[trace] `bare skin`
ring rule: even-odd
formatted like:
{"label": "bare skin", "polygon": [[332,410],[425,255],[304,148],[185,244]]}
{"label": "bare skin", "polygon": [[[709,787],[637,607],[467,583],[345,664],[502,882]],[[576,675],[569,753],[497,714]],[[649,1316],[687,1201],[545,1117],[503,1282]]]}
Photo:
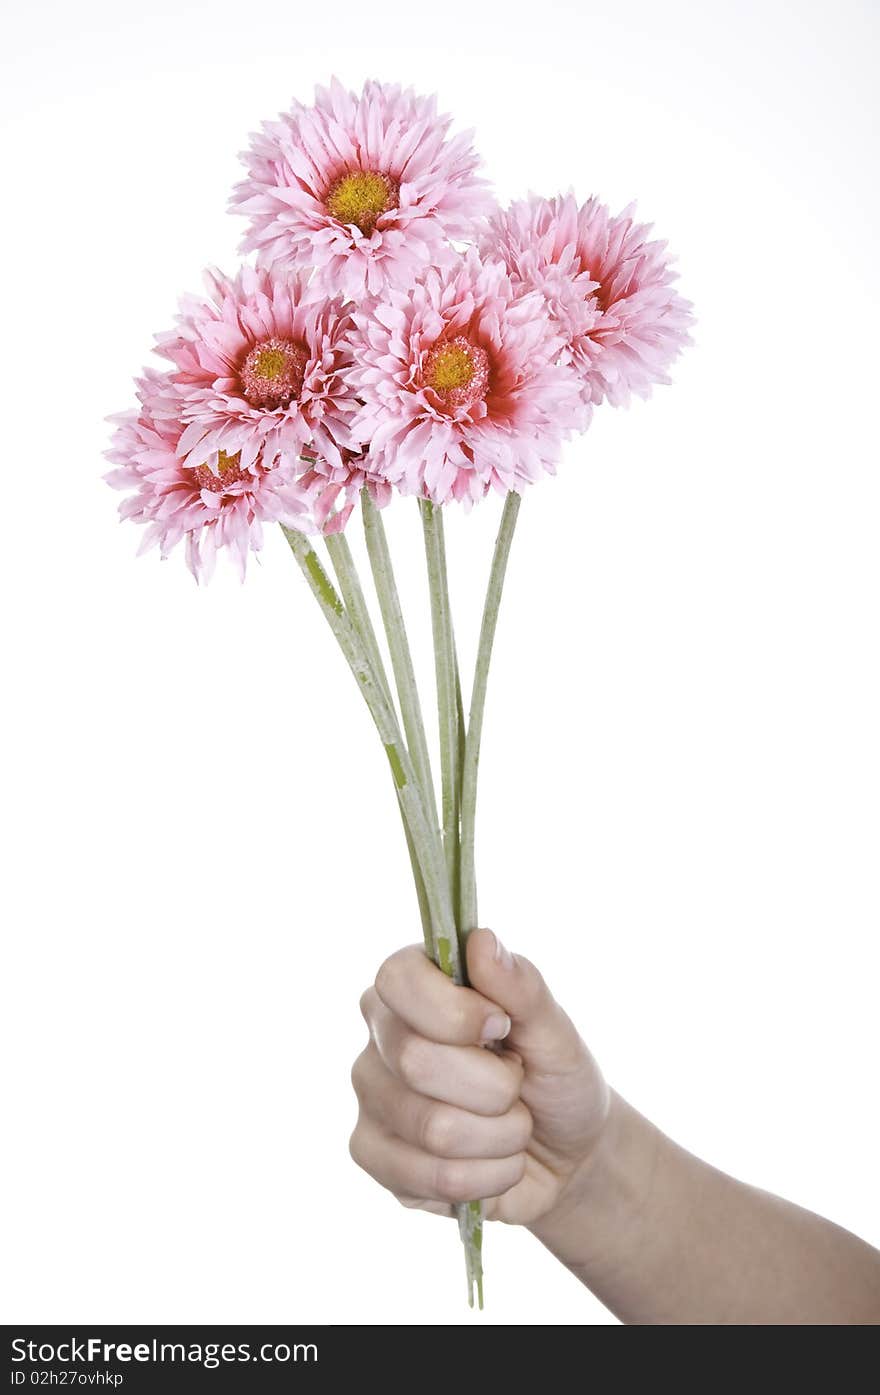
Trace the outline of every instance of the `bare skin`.
{"label": "bare skin", "polygon": [[489,930],[478,930],[467,941],[470,989],[455,988],[416,946],[388,958],[360,1003],[371,1037],[352,1072],[360,1113],[350,1146],[355,1161],[406,1205],[448,1215],[457,1201],[485,1198],[488,1217],[525,1226],[624,1323],[651,1325],[880,1324],[880,1252],[830,1221],[726,1176],[676,1145],[609,1088],[577,1030],[529,960],[510,954]]}

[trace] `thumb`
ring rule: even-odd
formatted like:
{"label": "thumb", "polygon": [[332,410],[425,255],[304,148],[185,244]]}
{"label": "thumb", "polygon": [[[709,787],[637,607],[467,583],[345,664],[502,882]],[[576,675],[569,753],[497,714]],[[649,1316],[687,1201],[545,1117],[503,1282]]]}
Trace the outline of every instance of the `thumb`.
{"label": "thumb", "polygon": [[583,1063],[586,1049],[573,1023],[553,997],[537,968],[526,958],[511,954],[489,929],[477,929],[467,939],[467,965],[470,984],[487,998],[504,1009],[511,1019],[511,1031],[503,1043],[505,1048],[511,1047],[521,1055],[526,1070],[553,1073],[573,1068]]}

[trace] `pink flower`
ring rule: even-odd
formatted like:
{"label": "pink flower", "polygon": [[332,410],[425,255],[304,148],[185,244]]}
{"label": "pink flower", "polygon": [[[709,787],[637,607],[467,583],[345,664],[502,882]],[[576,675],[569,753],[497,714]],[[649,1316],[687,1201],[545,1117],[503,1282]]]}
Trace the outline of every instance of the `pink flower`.
{"label": "pink flower", "polygon": [[585,401],[598,405],[605,398],[614,405],[625,405],[633,394],[647,398],[654,384],[670,382],[667,369],[690,339],[688,330],[693,322],[690,304],[677,293],[665,243],[646,240],[650,227],[632,222],[632,207],[615,217],[594,198],[579,208],[572,195],[546,200],[534,196],[492,216],[489,233],[480,241],[484,254],[500,256],[514,280],[542,294],[550,314],[566,338],[571,359],[580,376]]}
{"label": "pink flower", "polygon": [[158,352],[174,364],[183,428],[177,450],[185,464],[215,468],[219,452],[240,457],[240,468],[247,473],[256,462],[266,471],[276,464],[296,468],[303,448],[309,445],[335,465],[342,465],[342,451],[350,448],[349,420],[356,406],[345,376],[350,363],[349,333],[352,324],[340,301],[315,297],[301,276],[277,277],[245,265],[233,280],[213,270],[205,277],[212,297],[206,301],[192,296],[183,300],[176,330],[158,337]]}
{"label": "pink flower", "polygon": [[119,415],[109,457],[119,467],[105,477],[113,487],[131,492],[120,506],[120,516],[147,526],[140,553],[158,544],[163,560],[181,540],[185,543],[186,560],[196,580],[211,578],[218,550],[229,548],[244,580],[248,552],[258,552],[262,546],[264,522],[282,522],[307,532],[312,525],[307,500],[296,483],[293,467],[254,460],[245,466],[241,450],[231,454],[221,447],[209,465],[190,454],[185,460],[181,455],[181,438],[187,429],[182,418],[185,400],[170,374],[148,370],[137,384],[141,410]]}
{"label": "pink flower", "polygon": [[299,486],[308,500],[310,511],[318,528],[325,533],[336,533],[344,530],[362,489],[366,488],[378,508],[384,508],[392,498],[392,487],[384,477],[370,469],[363,453],[349,457],[342,466],[334,466],[321,458],[305,453],[303,458],[307,466],[299,478]]}
{"label": "pink flower", "polygon": [[334,78],[328,91],[317,87],[313,108],[294,103],[290,111],[252,137],[251,149],[242,155],[249,176],[234,189],[232,207],[252,220],[242,250],[258,249],[260,263],[297,269],[316,267],[324,284],[356,301],[389,285],[405,286],[447,255],[449,238],[468,240],[475,234],[475,221],[491,210],[485,182],[475,174],[479,162],[466,133],[447,140],[450,118],[436,114],[436,99],[417,96],[412,90],[367,81],[360,96],[347,92]]}
{"label": "pink flower", "polygon": [[370,468],[406,493],[425,494],[437,502],[480,499],[491,485],[505,492],[555,468],[564,438],[573,427],[587,424],[576,376],[560,359],[565,342],[549,321],[540,295],[516,288],[500,262],[482,262],[473,249],[440,270],[431,269],[408,290],[389,291],[381,301],[355,314],[353,383],[363,401],[351,430],[364,443]]}

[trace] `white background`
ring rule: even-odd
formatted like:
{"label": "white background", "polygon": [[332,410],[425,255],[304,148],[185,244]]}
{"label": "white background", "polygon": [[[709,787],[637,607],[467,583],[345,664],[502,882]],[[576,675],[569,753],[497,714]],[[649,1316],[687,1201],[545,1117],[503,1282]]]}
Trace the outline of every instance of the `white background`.
{"label": "white background", "polygon": [[[338,3],[52,3],[14,7],[4,45],[3,527],[6,928],[4,988],[4,1320],[470,1322],[453,1226],[404,1211],[349,1162],[350,1065],[364,1038],[356,1000],[383,956],[419,934],[393,798],[369,719],[279,535],[243,588],[228,571],[200,592],[178,558],[133,560],[140,534],[115,522],[116,497],[100,480],[107,414],[132,402],[130,380],[205,263],[234,267],[242,225],[223,211],[249,130],[330,76],[410,81],[473,127],[501,198],[571,186],[621,207],[632,198],[674,248],[700,327],[672,387],[626,413],[603,408],[555,480],[534,487],[522,511],[490,690],[478,836],[482,918],[542,966],[619,1090],[681,1142],[727,1170],[812,1207],[880,1243],[876,1109],[880,790],[876,419],[877,201],[870,140],[878,43],[873,3],[666,2]],[[486,1243],[487,1323],[606,1323],[614,1320],[526,1234],[494,1227]],[[462,649],[471,654],[498,502],[449,522]],[[426,615],[414,504],[388,516],[424,658]]]}

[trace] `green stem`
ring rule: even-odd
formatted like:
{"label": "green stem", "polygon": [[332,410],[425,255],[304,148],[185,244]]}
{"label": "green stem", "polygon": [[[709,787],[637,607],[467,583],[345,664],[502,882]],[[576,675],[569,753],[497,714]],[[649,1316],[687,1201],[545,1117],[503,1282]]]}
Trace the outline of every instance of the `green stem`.
{"label": "green stem", "polygon": [[459,901],[460,773],[458,709],[456,699],[456,676],[457,668],[448,584],[442,511],[427,500],[420,500],[431,605],[438,707],[441,768],[441,804],[443,843],[450,888],[457,915]]}
{"label": "green stem", "polygon": [[394,712],[373,670],[364,640],[348,613],[307,537],[282,525],[282,531],[340,647],[367,705],[385,748],[394,778],[398,798],[412,841],[430,911],[432,931],[432,955],[442,970],[459,983],[462,977],[454,917],[441,845],[425,813],[419,785]]}
{"label": "green stem", "polygon": [[[458,945],[450,884],[434,817],[427,815],[413,764],[403,742],[394,711],[368,655],[371,646],[345,608],[305,535],[282,527],[288,543],[333,632],[366,701],[388,755],[394,777],[408,842],[414,853],[420,875],[417,880],[427,945],[433,961],[457,983],[463,982],[463,967]],[[465,1255],[469,1305],[473,1306],[475,1288],[479,1304],[483,1308],[482,1234],[483,1228],[483,1204],[477,1200],[456,1207]],[[347,590],[353,609],[372,627],[348,547],[332,549],[341,589]],[[456,751],[453,768],[459,772],[461,767],[458,737],[462,731],[461,698],[450,623],[448,633],[453,675],[453,692],[458,695],[455,713]],[[379,653],[373,633],[373,649]],[[412,690],[417,699],[414,678]]]}
{"label": "green stem", "polygon": [[387,639],[406,737],[412,760],[424,794],[427,814],[436,819],[436,802],[429,753],[413,663],[398,592],[386,533],[380,511],[370,497],[368,489],[361,492],[364,533],[378,600]]}
{"label": "green stem", "polygon": [[[464,716],[448,586],[445,541],[442,511],[424,499],[420,504],[422,517],[431,606],[438,708],[441,763],[441,801],[444,850],[450,887],[457,911],[459,905],[461,784],[463,773]],[[465,1255],[469,1305],[473,1306],[475,1289],[479,1306],[483,1308],[483,1272],[482,1265],[483,1205],[479,1200],[458,1204],[456,1212]],[[463,942],[459,943],[465,983],[467,979]]]}
{"label": "green stem", "polygon": [[484,606],[464,752],[461,800],[461,866],[458,922],[460,933],[464,936],[478,924],[478,915],[475,870],[475,824],[478,770],[488,674],[508,559],[520,505],[520,495],[511,491],[506,497],[499,531],[496,542]]}
{"label": "green stem", "polygon": [[474,1289],[476,1289],[479,1310],[483,1310],[483,1279],[482,1256],[484,1210],[483,1202],[478,1200],[456,1205],[456,1212],[460,1235],[465,1252],[465,1256],[469,1306],[474,1307]]}
{"label": "green stem", "polygon": [[422,930],[424,947],[427,955],[432,958],[434,954],[434,933],[431,909],[420,868],[414,842],[401,806],[401,817],[415,888]]}
{"label": "green stem", "polygon": [[[352,554],[346,538],[341,534],[328,534],[325,539],[345,606],[352,621],[359,632],[387,701],[393,707],[390,687],[380,649]],[[413,840],[401,805],[399,805],[408,854],[412,871],[426,951],[430,955],[433,951],[433,939],[430,907]],[[430,808],[434,805],[432,791]]]}
{"label": "green stem", "polygon": [[[466,728],[457,649],[453,637],[453,651],[457,739],[456,749],[457,753],[456,773],[459,813],[459,841],[458,880],[459,898],[460,896],[461,859],[461,797],[463,786]],[[466,929],[463,923],[459,928],[460,941]],[[457,915],[459,903],[457,899],[455,906]]]}
{"label": "green stem", "polygon": [[325,535],[325,542],[335,573],[344,605],[353,623],[361,634],[376,676],[387,699],[391,702],[391,690],[375,631],[358,575],[355,562],[346,538],[341,533]]}

